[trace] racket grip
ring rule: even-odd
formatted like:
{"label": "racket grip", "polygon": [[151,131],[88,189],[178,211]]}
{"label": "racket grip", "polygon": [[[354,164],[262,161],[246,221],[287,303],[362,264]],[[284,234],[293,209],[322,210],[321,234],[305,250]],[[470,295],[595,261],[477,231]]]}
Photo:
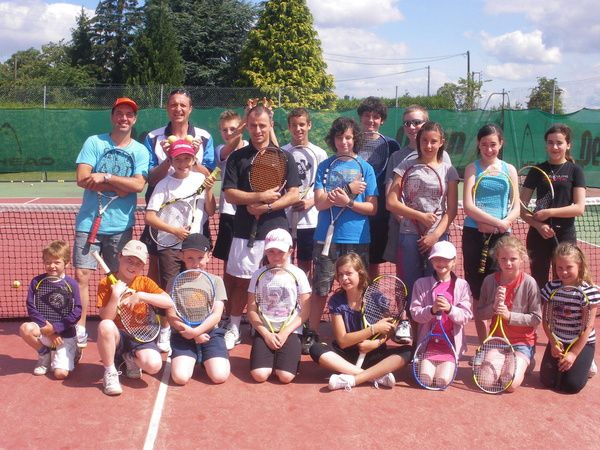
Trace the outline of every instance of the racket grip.
{"label": "racket grip", "polygon": [[321,254],[323,256],[328,256],[329,254],[330,248],[332,241],[334,231],[334,227],[332,223],[328,227],[325,239],[323,248]]}
{"label": "racket grip", "polygon": [[362,366],[364,362],[366,354],[367,353],[360,353],[358,358],[355,364],[357,368],[362,368]]}
{"label": "racket grip", "polygon": [[250,234],[247,245],[248,248],[252,248],[256,239],[258,224],[258,220],[259,219],[255,218],[252,224],[252,226]]}
{"label": "racket grip", "polygon": [[95,244],[97,234],[102,220],[102,216],[97,216],[94,220],[88,236],[87,243],[91,244]]}
{"label": "racket grip", "polygon": [[94,257],[101,268],[107,276],[111,284],[116,284],[118,281],[114,274],[111,273],[109,268],[103,259],[97,251],[93,251],[92,256]]}
{"label": "racket grip", "polygon": [[299,218],[298,216],[298,212],[294,211],[292,211],[291,216],[291,236],[295,241],[297,238],[297,227]]}
{"label": "racket grip", "polygon": [[481,254],[478,271],[479,274],[484,274],[485,272],[488,255],[489,250],[487,245],[483,247]]}

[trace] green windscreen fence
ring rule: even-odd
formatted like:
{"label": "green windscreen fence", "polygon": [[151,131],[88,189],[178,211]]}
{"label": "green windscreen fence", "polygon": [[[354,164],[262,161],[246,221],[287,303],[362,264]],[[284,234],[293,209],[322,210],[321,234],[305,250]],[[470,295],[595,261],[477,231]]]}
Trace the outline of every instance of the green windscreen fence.
{"label": "green windscreen fence", "polygon": [[[446,134],[446,149],[450,154],[454,165],[461,170],[476,157],[476,135],[479,128],[487,123],[496,123],[503,128],[505,135],[503,158],[519,167],[528,163],[540,162],[546,159],[543,134],[554,123],[565,123],[573,129],[572,155],[585,170],[587,185],[600,188],[600,111],[584,109],[568,115],[553,115],[537,110],[472,111],[462,112],[443,110],[430,110],[430,118],[442,124]],[[110,110],[10,109],[1,109],[0,114],[0,172],[71,171],[75,170],[75,160],[84,140],[90,135],[105,132],[110,129]],[[325,148],[324,139],[332,121],[340,115],[356,117],[356,111],[311,111],[312,123],[311,140]],[[134,137],[142,142],[148,131],[164,125],[168,119],[163,109],[145,109],[140,111],[134,131]],[[218,144],[221,140],[218,128],[218,118],[223,108],[194,109],[191,120],[194,124],[208,130]],[[407,143],[402,128],[402,108],[391,108],[382,130],[384,134],[394,137],[403,145]],[[281,144],[289,139],[286,120],[287,110],[277,109],[275,113],[276,131]]]}

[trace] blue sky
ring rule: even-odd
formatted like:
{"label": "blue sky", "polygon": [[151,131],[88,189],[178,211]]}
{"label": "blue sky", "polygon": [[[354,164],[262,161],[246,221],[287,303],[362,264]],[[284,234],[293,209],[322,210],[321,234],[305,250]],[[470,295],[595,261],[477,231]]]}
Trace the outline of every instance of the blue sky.
{"label": "blue sky", "polygon": [[[393,97],[397,89],[400,94],[425,95],[427,91],[427,64],[431,67],[430,89],[433,94],[444,82],[455,82],[466,75],[467,65],[465,53],[469,50],[471,57],[471,70],[484,81],[482,107],[491,95],[490,104],[496,104],[502,96],[496,94],[506,89],[510,102],[525,104],[537,77],[557,78],[559,86],[565,90],[564,101],[568,112],[585,107],[600,108],[600,9],[594,0],[569,1],[565,0],[431,0],[426,2],[397,0],[307,0],[314,18],[330,73],[335,76],[337,95],[363,96],[370,95]],[[91,15],[98,2],[94,0],[81,0],[76,2],[47,0],[0,0],[0,60],[4,60],[16,51],[69,37],[76,16],[83,5]]]}

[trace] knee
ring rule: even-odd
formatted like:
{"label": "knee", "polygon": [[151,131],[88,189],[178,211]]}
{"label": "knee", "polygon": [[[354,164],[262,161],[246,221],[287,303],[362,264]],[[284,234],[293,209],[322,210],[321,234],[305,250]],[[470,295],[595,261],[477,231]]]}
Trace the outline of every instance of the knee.
{"label": "knee", "polygon": [[107,319],[102,319],[98,325],[98,336],[101,337],[106,337],[106,336],[114,334],[117,330],[115,323],[111,320]]}
{"label": "knee", "polygon": [[209,377],[214,384],[221,384],[225,382],[228,378],[230,373],[229,370],[222,370],[212,373],[209,374]]}
{"label": "knee", "polygon": [[55,369],[54,371],[54,375],[55,379],[59,380],[63,380],[67,378],[69,376],[69,372],[68,370],[60,369]]}
{"label": "knee", "polygon": [[90,269],[76,269],[75,274],[76,281],[78,282],[80,289],[83,288],[87,288],[89,284],[89,282],[91,271]]}
{"label": "knee", "polygon": [[574,380],[566,379],[561,383],[560,388],[561,391],[570,394],[575,394],[580,392],[585,386],[587,382],[587,378],[582,382],[578,382],[580,381]]}
{"label": "knee", "polygon": [[279,380],[282,384],[287,384],[291,383],[294,379],[296,375],[289,372],[281,371],[276,371],[276,374]]}
{"label": "knee", "polygon": [[187,384],[191,378],[191,375],[183,374],[174,371],[172,372],[171,373],[171,378],[174,383],[178,385],[182,386]]}
{"label": "knee", "polygon": [[155,357],[150,358],[144,363],[143,368],[143,370],[147,373],[151,375],[153,375],[157,373],[161,370],[162,366],[162,359],[159,354]]}
{"label": "knee", "polygon": [[251,371],[251,375],[255,382],[262,383],[266,381],[271,374],[271,370],[262,368],[264,369],[256,369]]}
{"label": "knee", "polygon": [[19,335],[22,337],[29,336],[33,336],[36,329],[36,328],[40,328],[34,323],[32,322],[24,322],[19,328]]}

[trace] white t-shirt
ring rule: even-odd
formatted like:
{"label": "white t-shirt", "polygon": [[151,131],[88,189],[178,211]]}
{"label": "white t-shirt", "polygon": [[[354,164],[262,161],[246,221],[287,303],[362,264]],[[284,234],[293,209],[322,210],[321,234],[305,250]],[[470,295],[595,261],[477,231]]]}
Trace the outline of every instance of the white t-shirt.
{"label": "white t-shirt", "polygon": [[[236,206],[226,201],[224,193],[221,186],[221,190],[219,198],[219,210],[220,214],[224,214],[235,215],[236,210]],[[221,178],[223,178],[225,171],[227,160],[227,158],[223,159],[222,160],[221,153],[225,145],[221,144],[216,147],[215,152],[216,161],[221,170]],[[248,145],[248,141],[244,140],[242,142],[242,148]]]}
{"label": "white t-shirt", "polygon": [[[297,229],[309,229],[316,228],[318,219],[318,212],[314,204],[312,207],[305,211],[293,214],[291,207],[287,208],[286,212],[290,226],[293,226],[293,221],[297,219]],[[321,148],[309,142],[307,146],[309,149],[313,151],[316,158],[316,163],[313,169],[313,176],[316,176],[316,171],[319,164],[328,158],[327,152]],[[314,198],[314,185],[305,196],[306,199]],[[290,152],[294,147],[290,142],[281,148],[285,151]],[[299,168],[299,173],[304,173],[305,168]]]}
{"label": "white t-shirt", "polygon": [[[191,195],[201,186],[205,179],[205,175],[198,172],[190,171],[186,178],[179,179],[169,175],[158,182],[149,200],[146,208],[147,210],[158,211],[162,204],[173,199],[178,199],[187,197]],[[204,209],[205,204],[206,192],[202,192],[202,194],[197,198],[194,216],[190,233],[201,233],[204,225],[208,217]],[[171,248],[176,249],[181,248],[181,243]]]}

